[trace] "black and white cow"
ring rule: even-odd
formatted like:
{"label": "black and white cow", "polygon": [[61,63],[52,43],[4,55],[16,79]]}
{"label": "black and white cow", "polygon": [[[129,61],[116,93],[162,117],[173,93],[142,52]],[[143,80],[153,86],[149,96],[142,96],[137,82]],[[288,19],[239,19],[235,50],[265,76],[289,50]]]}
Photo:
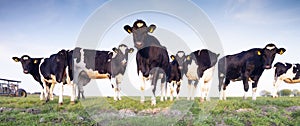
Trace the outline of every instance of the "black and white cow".
{"label": "black and white cow", "polygon": [[[187,99],[190,100],[190,99],[194,100],[195,90],[196,89],[199,81],[201,85],[200,89],[201,93],[201,96],[200,101],[209,100],[208,94],[211,81],[212,81],[214,69],[218,59],[219,54],[217,54],[207,49],[201,49],[203,50],[198,50],[193,52],[186,56],[183,60],[182,70],[183,72],[186,76],[188,80],[188,95]],[[184,57],[184,53],[180,51],[180,57]],[[192,84],[193,82],[193,87],[195,88],[192,88]]]}
{"label": "black and white cow", "polygon": [[[168,79],[167,77],[167,82],[169,83],[170,91],[170,100],[173,101],[173,95],[174,97],[173,92],[174,94],[176,90],[176,99],[179,99],[179,94],[180,86],[182,82],[182,75],[181,71],[180,66],[176,58],[176,56],[172,55],[170,56],[172,60],[169,64],[169,75],[167,75]],[[161,94],[164,95],[166,96],[166,94]]]}
{"label": "black and white cow", "polygon": [[78,47],[74,49],[73,55],[74,61],[74,82],[79,85],[78,86],[78,99],[80,99],[80,93],[84,99],[84,95],[83,86],[90,82],[91,79],[110,79],[113,88],[115,93],[114,98],[114,100],[121,100],[119,83],[120,84],[123,78],[127,65],[128,58],[128,54],[133,52],[135,50],[132,48],[129,49],[126,45],[122,44],[117,48],[113,48],[113,52],[111,51],[101,51],[93,50],[78,48]]}
{"label": "black and white cow", "polygon": [[275,69],[274,80],[273,87],[274,85],[274,89],[272,93],[272,94],[274,98],[278,97],[277,93],[278,89],[278,88],[282,82],[284,82],[290,84],[300,83],[300,64],[296,64],[286,63],[277,62],[274,66],[273,68]]}
{"label": "black and white cow", "polygon": [[[23,72],[26,74],[31,74],[36,81],[40,83],[43,88],[43,90],[41,93],[40,99],[43,100],[45,96],[47,102],[49,99],[48,95],[50,95],[50,99],[53,100],[53,89],[56,83],[60,83],[60,86],[59,104],[63,104],[63,83],[66,83],[66,79],[69,75],[66,73],[66,69],[68,65],[68,51],[64,50],[62,50],[57,53],[52,55],[48,58],[32,58],[28,55],[24,55],[20,58],[17,57],[13,57],[13,60],[17,62],[21,62],[23,68]],[[74,84],[70,84],[73,90],[72,91],[71,98],[71,102],[73,105],[75,99],[75,95]]]}
{"label": "black and white cow", "polygon": [[[141,79],[142,79],[143,83],[141,87],[142,94],[141,99],[141,103],[143,103],[145,99],[144,94],[145,84],[145,80],[150,78],[151,82],[152,92],[153,94],[151,99],[152,99],[151,105],[156,105],[156,97],[155,93],[156,89],[156,84],[158,79],[161,79],[161,83],[162,85],[166,84],[166,75],[168,75],[169,58],[168,53],[165,47],[161,45],[157,38],[153,36],[148,34],[148,33],[152,33],[156,28],[156,26],[152,24],[148,27],[145,22],[141,20],[136,20],[138,21],[135,21],[132,27],[128,25],[124,25],[124,30],[128,32],[133,34],[133,39],[134,45],[138,50],[136,56],[137,68],[137,72]],[[160,100],[163,100],[162,96]]]}
{"label": "black and white cow", "polygon": [[226,96],[225,91],[227,86],[229,85],[230,81],[238,81],[242,80],[244,85],[244,90],[245,92],[244,99],[246,99],[246,92],[248,91],[249,87],[249,81],[253,82],[252,83],[252,88],[253,92],[252,97],[253,100],[256,100],[256,95],[257,85],[260,77],[265,69],[270,69],[271,67],[276,54],[283,54],[286,50],[283,48],[278,48],[273,44],[268,44],[263,48],[255,48],[232,55],[228,55],[220,59],[218,65],[219,88],[220,94],[220,100],[224,99],[225,100],[226,100]]}
{"label": "black and white cow", "polygon": [[[173,89],[173,93],[175,89],[176,91],[176,99],[179,99],[179,95],[180,89],[182,83],[182,79],[184,74],[183,67],[183,65],[186,59],[186,56],[184,51],[178,51],[174,57],[178,64],[179,65],[178,68],[180,72],[180,76],[181,74],[180,78],[181,78],[179,82],[174,81],[176,82],[176,84],[172,84],[170,85],[171,87],[171,93]],[[176,68],[172,67],[175,70],[176,72]],[[174,59],[171,56],[172,60]],[[170,78],[172,78],[171,76]]]}

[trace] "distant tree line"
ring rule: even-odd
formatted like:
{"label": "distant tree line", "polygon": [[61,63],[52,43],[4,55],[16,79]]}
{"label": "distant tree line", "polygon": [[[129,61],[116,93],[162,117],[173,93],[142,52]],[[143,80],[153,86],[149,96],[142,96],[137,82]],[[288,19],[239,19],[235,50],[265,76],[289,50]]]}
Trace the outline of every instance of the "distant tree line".
{"label": "distant tree line", "polygon": [[[277,92],[278,96],[300,96],[300,91],[296,89],[291,90],[289,89],[283,89]],[[260,93],[261,96],[265,97],[272,96],[271,92],[270,92],[266,90],[262,90]]]}

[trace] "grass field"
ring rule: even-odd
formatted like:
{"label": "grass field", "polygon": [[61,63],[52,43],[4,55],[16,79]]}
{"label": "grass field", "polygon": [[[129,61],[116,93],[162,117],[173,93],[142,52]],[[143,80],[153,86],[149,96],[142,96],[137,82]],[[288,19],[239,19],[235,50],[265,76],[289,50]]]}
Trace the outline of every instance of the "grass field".
{"label": "grass field", "polygon": [[0,97],[0,125],[8,126],[9,125],[150,125],[197,125],[300,125],[300,97],[283,97],[275,99],[271,98],[260,97],[255,101],[249,100],[242,100],[242,98],[230,98],[226,101],[222,101],[212,98],[210,102],[199,103],[198,100],[192,101],[188,101],[183,98],[181,100],[162,102],[157,98],[158,101],[156,107],[150,106],[150,98],[143,104],[139,104],[139,97],[124,97],[121,101],[115,102],[113,98],[95,97],[90,97],[85,100],[81,100],[74,105],[69,104],[69,98],[65,97],[65,104],[61,106],[57,104],[59,98],[55,97],[55,100],[47,103],[40,101],[38,96],[30,95],[26,98],[12,97]]}

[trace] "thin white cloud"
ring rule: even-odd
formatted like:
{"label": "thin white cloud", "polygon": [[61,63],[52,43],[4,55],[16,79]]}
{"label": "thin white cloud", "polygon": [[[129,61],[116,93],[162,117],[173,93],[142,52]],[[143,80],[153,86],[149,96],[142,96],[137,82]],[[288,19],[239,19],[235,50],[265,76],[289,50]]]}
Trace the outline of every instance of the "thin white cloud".
{"label": "thin white cloud", "polygon": [[300,20],[299,16],[298,16],[300,9],[299,7],[293,7],[289,8],[289,5],[277,8],[273,8],[273,5],[280,4],[278,3],[271,3],[268,1],[263,1],[259,0],[249,1],[242,0],[238,1],[229,1],[226,5],[226,7],[225,16],[230,18],[234,21],[236,21],[240,23],[252,24],[259,25],[268,25],[287,23],[299,22]]}

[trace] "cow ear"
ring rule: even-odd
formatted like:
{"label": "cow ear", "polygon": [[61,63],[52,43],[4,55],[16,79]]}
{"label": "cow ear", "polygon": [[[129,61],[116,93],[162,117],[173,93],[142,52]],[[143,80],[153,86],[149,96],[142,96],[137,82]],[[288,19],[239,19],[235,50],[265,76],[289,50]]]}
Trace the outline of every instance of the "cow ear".
{"label": "cow ear", "polygon": [[187,61],[191,60],[190,55],[187,55],[186,58]]}
{"label": "cow ear", "polygon": [[260,56],[261,55],[261,51],[259,49],[256,53],[258,53],[256,54]]}
{"label": "cow ear", "polygon": [[278,50],[277,48],[277,53],[281,55],[287,50],[283,48],[279,48]]}
{"label": "cow ear", "polygon": [[128,26],[130,25],[125,25],[124,28],[124,30],[130,34],[131,32],[132,34],[132,27]]}
{"label": "cow ear", "polygon": [[148,27],[148,32],[153,33],[153,32],[156,28],[156,26],[152,24]]}
{"label": "cow ear", "polygon": [[134,52],[134,49],[132,48],[130,48],[128,52],[130,53]]}
{"label": "cow ear", "polygon": [[21,60],[17,57],[12,57],[12,58],[15,62],[19,62]]}
{"label": "cow ear", "polygon": [[173,55],[169,56],[171,57],[171,60],[175,60],[175,56]]}

